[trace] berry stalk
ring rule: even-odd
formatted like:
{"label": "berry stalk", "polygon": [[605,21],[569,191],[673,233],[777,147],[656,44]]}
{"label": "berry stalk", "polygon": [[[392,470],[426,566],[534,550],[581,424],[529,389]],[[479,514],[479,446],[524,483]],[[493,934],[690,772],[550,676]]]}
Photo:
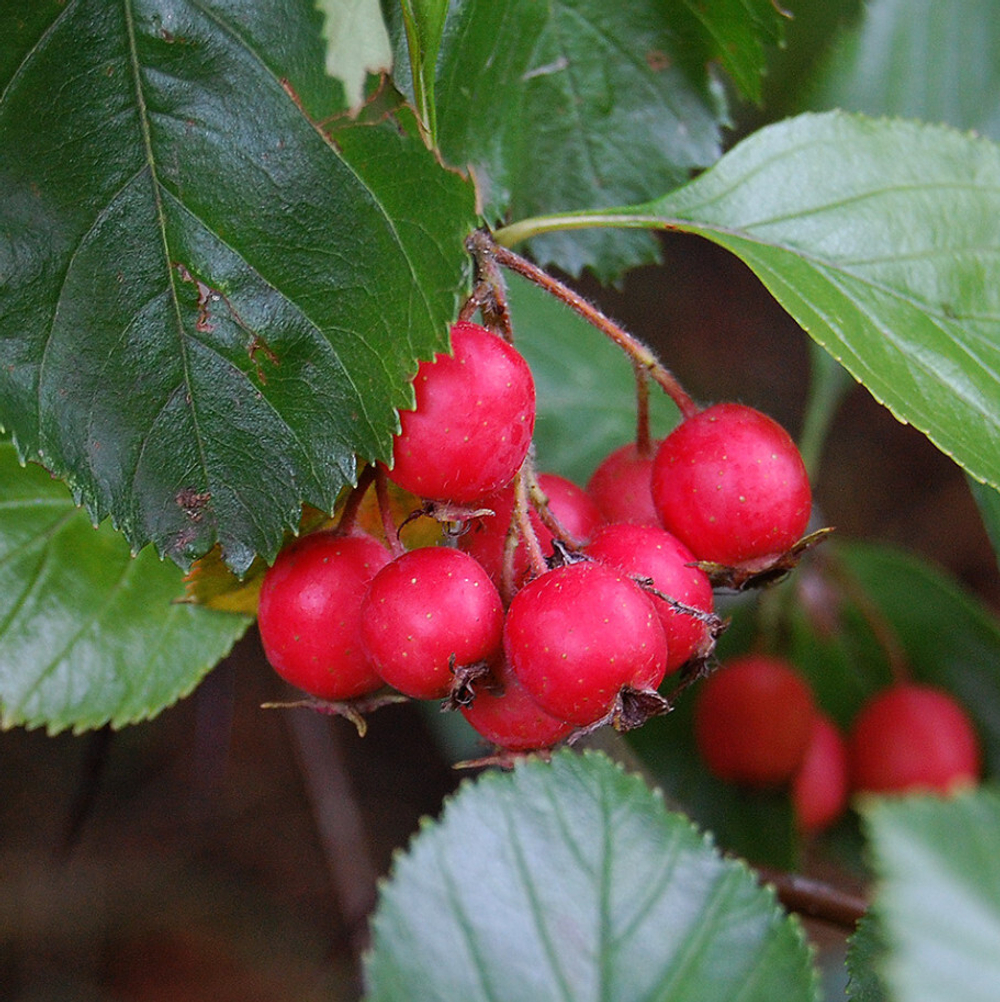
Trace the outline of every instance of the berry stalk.
{"label": "berry stalk", "polygon": [[626,353],[636,367],[646,372],[669,396],[685,419],[693,416],[701,410],[673,374],[661,364],[650,349],[574,291],[522,256],[497,243],[487,230],[481,229],[471,234],[466,243],[477,264],[477,268],[486,274],[493,262],[529,280],[562,302],[608,337]]}

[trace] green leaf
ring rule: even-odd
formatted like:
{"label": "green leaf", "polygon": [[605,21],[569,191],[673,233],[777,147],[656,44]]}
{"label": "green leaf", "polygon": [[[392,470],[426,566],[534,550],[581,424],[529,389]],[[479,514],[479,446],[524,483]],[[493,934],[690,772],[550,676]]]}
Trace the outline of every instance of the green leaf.
{"label": "green leaf", "polygon": [[797,866],[799,846],[790,801],[784,790],[762,791],[719,780],[707,770],[696,746],[693,720],[697,694],[697,688],[678,699],[676,709],[667,716],[653,719],[629,735],[629,742],[637,751],[644,765],[650,769],[670,802],[686,813],[700,826],[709,831],[722,848],[755,864],[789,871]]}
{"label": "green leaf", "polygon": [[[720,151],[720,127],[727,119],[722,98],[706,68],[714,43],[680,0],[641,0],[618,6],[601,0],[567,0],[543,4],[530,0],[470,0],[451,4],[443,31],[435,85],[438,143],[447,162],[474,170],[487,218],[493,221],[581,207],[606,206],[647,199],[686,180],[691,170],[715,161]],[[540,263],[554,263],[573,275],[590,266],[602,279],[619,275],[626,267],[657,259],[656,244],[648,234],[620,233],[555,234],[532,242],[531,250]],[[400,68],[407,57],[397,31],[396,57]],[[397,70],[397,85],[408,86],[401,69]]]}
{"label": "green leaf", "polygon": [[705,27],[715,44],[715,55],[743,93],[754,102],[760,103],[762,96],[761,78],[766,66],[765,45],[778,45],[783,39],[782,10],[771,0],[715,0],[711,4],[699,0],[683,0],[691,12]]}
{"label": "green leaf", "polygon": [[842,113],[799,116],[755,132],[692,183],[650,204],[612,212],[524,221],[499,234],[508,243],[547,228],[601,225],[649,226],[695,232],[732,251],[750,266],[784,308],[825,348],[901,420],[913,424],[977,479],[1000,485],[1000,208],[1000,149],[995,144],[942,127],[899,121],[879,121]]}
{"label": "green leaf", "polygon": [[345,89],[348,105],[356,108],[363,100],[365,79],[369,73],[389,72],[392,67],[392,49],[378,0],[315,0],[325,17],[323,36],[327,44],[325,67],[327,72],[341,81]]}
{"label": "green leaf", "polygon": [[810,85],[808,103],[814,109],[842,108],[869,114],[909,117],[975,131],[1000,141],[1000,25],[994,0],[876,0],[865,6],[860,24],[844,33]]}
{"label": "green leaf", "polygon": [[[731,621],[719,644],[718,655],[722,661],[779,637],[775,650],[788,657],[807,678],[821,707],[846,730],[865,700],[893,678],[884,645],[887,637],[903,654],[906,669],[915,679],[946,688],[965,708],[975,723],[983,745],[986,775],[1000,775],[1000,622],[993,611],[944,571],[913,554],[883,545],[833,538],[816,551],[782,585],[758,595],[719,596],[719,612]],[[759,863],[787,869],[796,866],[799,847],[787,796],[781,791],[765,795],[712,778],[703,765],[693,737],[693,712],[699,691],[697,685],[679,697],[675,711],[629,734],[629,740],[669,797],[716,837],[721,846]],[[836,834],[839,855],[853,865],[859,864],[853,821],[849,819]]]}
{"label": "green leaf", "polygon": [[846,989],[851,1002],[888,1002],[888,997],[879,974],[885,953],[885,946],[876,916],[870,908],[860,921],[848,944],[847,962],[850,978]]}
{"label": "green leaf", "polygon": [[[563,475],[583,485],[606,454],[636,438],[636,385],[632,366],[624,353],[596,329],[549,294],[516,275],[510,275],[508,290],[516,343],[530,364],[536,385],[537,405],[535,441],[540,468]],[[655,384],[650,389],[651,430],[654,437],[663,437],[677,422],[677,409]]]}
{"label": "green leaf", "polygon": [[306,3],[214,4],[177,0],[162,10],[153,4],[83,0],[55,8],[43,34],[11,43],[22,55],[0,87],[0,207],[0,423],[12,431],[20,453],[64,477],[96,521],[109,513],[135,549],[150,541],[182,566],[220,541],[230,566],[243,571],[257,552],[272,557],[286,528],[296,525],[303,500],[330,511],[339,490],[355,477],[355,456],[387,457],[399,408],[413,404],[409,380],[418,359],[442,348],[468,268],[462,240],[475,223],[472,186],[442,166],[418,138],[413,120],[342,128],[330,142],[302,111],[317,107],[323,54],[318,12]]}
{"label": "green leaf", "polygon": [[437,114],[435,96],[436,66],[449,5],[447,0],[400,0],[399,5],[393,4],[393,9],[398,10],[403,23],[411,72],[411,83],[415,106],[433,142],[437,143]]}
{"label": "green leaf", "polygon": [[514,1002],[643,1000],[649,1002],[757,1000],[797,1002],[816,998],[815,976],[799,923],[780,913],[769,890],[761,889],[743,864],[721,857],[684,817],[667,812],[659,797],[601,755],[561,752],[549,764],[534,758],[520,762],[511,775],[491,772],[464,786],[446,807],[440,823],[428,823],[403,857],[398,857],[373,919],[374,946],[366,964],[368,1002],[410,1001],[417,985],[421,1000]]}
{"label": "green leaf", "polygon": [[979,508],[982,519],[995,553],[1000,560],[1000,492],[992,487],[974,481],[970,478],[968,482],[974,498]]}
{"label": "green leaf", "polygon": [[[817,554],[818,567],[799,567],[795,584],[807,601],[795,608],[789,654],[809,678],[822,706],[846,727],[864,700],[892,679],[886,653],[873,626],[899,645],[912,678],[945,687],[963,704],[975,722],[984,747],[987,775],[1000,775],[1000,624],[994,612],[947,574],[917,556],[882,545],[840,541],[827,543],[828,555]],[[828,571],[818,560],[822,556],[835,561]]]}
{"label": "green leaf", "polygon": [[150,718],[191,691],[247,628],[252,619],[181,603],[185,587],[178,568],[160,561],[149,548],[133,558],[124,539],[106,523],[95,530],[83,511],[75,507],[65,487],[33,463],[21,469],[10,441],[0,444],[0,719],[3,727],[46,725],[51,733],[70,728],[78,731],[110,723],[116,727]]}
{"label": "green leaf", "polygon": [[879,885],[874,905],[885,950],[879,970],[891,998],[915,1002],[935,1002],[945,998],[958,1002],[994,1002],[1000,980],[1000,797],[995,789],[984,789],[949,800],[921,797],[871,802],[864,811]]}

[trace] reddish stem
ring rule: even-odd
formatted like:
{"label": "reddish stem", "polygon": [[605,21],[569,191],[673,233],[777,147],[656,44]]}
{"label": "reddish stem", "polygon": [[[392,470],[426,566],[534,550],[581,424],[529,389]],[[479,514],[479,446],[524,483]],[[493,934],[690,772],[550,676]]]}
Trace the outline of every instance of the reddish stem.
{"label": "reddish stem", "polygon": [[477,262],[477,266],[485,270],[487,266],[478,263],[482,261],[494,262],[531,281],[564,303],[608,337],[626,353],[636,367],[644,370],[671,398],[685,419],[693,416],[701,410],[669,370],[660,363],[650,349],[574,291],[520,255],[496,243],[487,230],[477,230],[467,239],[467,246]]}
{"label": "reddish stem", "polygon": [[876,604],[852,570],[837,556],[828,552],[824,557],[824,565],[836,585],[855,607],[873,634],[878,645],[886,656],[890,675],[894,683],[901,684],[910,680],[910,670],[905,649],[894,627],[881,608]]}
{"label": "reddish stem", "polygon": [[636,384],[636,449],[637,457],[641,459],[649,459],[653,452],[650,428],[649,397],[649,375],[646,369],[633,362]]}
{"label": "reddish stem", "polygon": [[517,548],[521,544],[526,547],[532,572],[536,576],[547,571],[544,554],[530,518],[532,504],[529,494],[528,482],[533,479],[533,471],[529,473],[531,459],[526,459],[513,481],[514,498],[510,523],[506,534],[504,546],[502,580],[502,596],[505,604],[509,603],[517,589],[515,578],[515,563]]}
{"label": "reddish stem", "polygon": [[341,533],[348,534],[353,530],[359,509],[365,495],[375,477],[375,469],[374,465],[368,465],[359,474],[357,484],[349,493],[337,523],[337,528]]}
{"label": "reddish stem", "polygon": [[804,916],[815,918],[852,931],[867,910],[868,904],[864,899],[819,880],[801,875],[762,868],[757,871],[762,881],[772,884],[781,903],[788,909]]}
{"label": "reddish stem", "polygon": [[375,473],[375,487],[378,506],[384,534],[394,559],[400,556],[406,551],[400,540],[399,531],[393,518],[388,491],[387,480],[384,467],[378,466]]}

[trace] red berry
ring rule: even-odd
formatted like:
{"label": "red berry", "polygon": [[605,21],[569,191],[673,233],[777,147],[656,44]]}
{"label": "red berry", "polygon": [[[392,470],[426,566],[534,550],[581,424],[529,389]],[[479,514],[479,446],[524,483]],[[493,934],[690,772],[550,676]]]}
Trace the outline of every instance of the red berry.
{"label": "red berry", "polygon": [[443,698],[449,693],[454,678],[450,667],[466,666],[492,658],[500,649],[504,612],[498,591],[481,566],[465,553],[443,546],[414,549],[383,567],[372,581],[361,605],[362,640],[368,656],[384,681],[410,697],[425,699]]}
{"label": "red berry", "polygon": [[505,661],[495,670],[494,688],[483,682],[478,682],[472,703],[461,708],[462,714],[474,729],[491,743],[510,751],[524,751],[548,748],[567,737],[574,729],[573,725],[558,719],[545,712],[528,693]]}
{"label": "red berry", "polygon": [[[600,528],[586,549],[588,555],[633,577],[650,578],[656,590],[683,604],[709,614],[714,611],[714,598],[711,583],[703,571],[690,565],[695,559],[689,550],[675,537],[661,528],[643,525],[617,523]],[[708,626],[705,621],[671,607],[667,602],[655,596],[650,596],[661,620],[668,645],[667,673],[673,672],[690,659],[708,653],[711,641]]]}
{"label": "red berry", "polygon": [[735,403],[724,403],[708,408],[682,422],[664,439],[655,458],[652,483],[653,498],[664,527],[683,541],[699,559],[729,566],[739,566],[784,553],[803,536],[811,513],[811,492],[806,469],[795,443],[781,426],[760,411]]}
{"label": "red berry", "polygon": [[758,654],[750,654],[731,660],[705,681],[695,709],[695,736],[698,747],[708,769],[720,779],[762,787],[779,785],[790,780],[802,762],[810,736],[815,712],[813,697],[807,683],[789,663],[780,658]]}
{"label": "red berry", "polygon": [[659,526],[660,522],[652,497],[652,473],[654,453],[644,456],[640,454],[634,442],[613,450],[595,469],[587,484],[587,492],[594,500],[607,522],[623,522]]}
{"label": "red berry", "polygon": [[512,668],[527,691],[547,713],[583,727],[597,721],[609,711],[622,687],[654,688],[663,678],[667,653],[666,642],[658,615],[646,595],[625,576],[601,564],[588,561],[557,568],[532,580],[515,595],[509,607],[504,628],[504,648]]}
{"label": "red berry", "polygon": [[[512,487],[508,487],[481,500],[482,506],[491,510],[496,514],[472,520],[466,532],[459,538],[459,547],[478,560],[497,585],[502,581],[504,549],[514,505],[514,492]],[[595,503],[584,490],[564,477],[549,473],[538,475],[539,486],[548,499],[549,508],[566,532],[581,543],[587,542],[599,526],[603,524],[603,519]],[[551,555],[553,534],[544,524],[536,511],[532,510],[530,520],[545,555]],[[515,583],[521,582],[530,564],[523,541],[518,547],[515,557],[514,574]]]}
{"label": "red berry", "polygon": [[452,355],[439,354],[434,361],[421,363],[414,381],[416,409],[400,413],[401,429],[394,442],[393,466],[388,476],[400,486],[421,497],[468,503],[509,483],[524,460],[531,441],[535,416],[535,391],[531,372],[524,358],[512,345],[475,323],[456,323],[451,330]]}
{"label": "red berry", "polygon": [[793,777],[791,795],[798,827],[805,834],[814,835],[824,831],[840,818],[847,806],[850,790],[847,744],[833,720],[818,712],[814,719],[812,731],[802,763]]}
{"label": "red berry", "polygon": [[277,673],[297,687],[317,697],[333,701],[348,700],[382,687],[382,678],[371,668],[362,648],[360,630],[361,602],[372,578],[392,557],[383,545],[367,534],[341,535],[335,532],[317,532],[300,538],[284,549],[263,577],[258,608],[258,625],[264,652]]}
{"label": "red berry", "polygon": [[871,698],[859,711],[848,739],[852,781],[855,790],[879,793],[899,793],[918,790],[948,793],[960,787],[976,783],[981,769],[981,752],[975,728],[963,708],[945,691],[931,686],[913,683],[900,683],[889,687]]}

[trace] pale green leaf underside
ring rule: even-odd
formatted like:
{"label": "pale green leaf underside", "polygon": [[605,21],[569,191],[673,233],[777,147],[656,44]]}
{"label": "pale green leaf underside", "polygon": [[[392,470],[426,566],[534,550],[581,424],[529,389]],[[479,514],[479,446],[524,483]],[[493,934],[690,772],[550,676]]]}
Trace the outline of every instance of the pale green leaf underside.
{"label": "pale green leaf underside", "polygon": [[353,108],[362,103],[367,73],[390,72],[392,64],[392,48],[382,17],[378,0],[314,0],[325,17],[323,36],[327,46],[325,66],[328,73],[341,81],[345,89],[348,105]]}
{"label": "pale green leaf underside", "polygon": [[815,997],[814,975],[799,925],[784,915],[743,865],[723,858],[683,816],[667,812],[660,797],[600,755],[563,752],[549,762],[525,760],[511,774],[489,773],[467,786],[449,803],[440,822],[424,827],[384,887],[374,921],[374,944],[366,966],[369,1002],[455,1002],[626,1002],[774,1002],[804,1002]]}
{"label": "pale green leaf underside", "polygon": [[0,442],[0,722],[4,728],[15,725],[44,726],[53,732],[71,728],[78,731],[110,723],[116,727],[150,718],[191,691],[249,625],[249,618],[178,603],[185,593],[181,573],[175,565],[163,562],[148,548],[133,559],[123,538],[106,523],[96,530],[83,511],[75,506],[66,489],[34,464],[21,469],[9,440]]}
{"label": "pale green leaf underside", "polygon": [[879,885],[875,905],[884,950],[879,959],[880,973],[888,989],[889,997],[914,1002],[935,1002],[945,998],[960,1002],[995,1002],[1000,976],[1000,800],[995,789],[989,788],[951,800],[919,797],[872,803],[864,810]]}
{"label": "pale green leaf underside", "polygon": [[799,116],[761,130],[742,142],[695,181],[654,202],[617,211],[525,221],[510,228],[505,239],[514,240],[542,228],[615,225],[677,229],[699,234],[725,247],[745,261],[794,318],[900,419],[916,426],[978,479],[1000,485],[1000,148],[990,142],[942,127],[836,113]]}

